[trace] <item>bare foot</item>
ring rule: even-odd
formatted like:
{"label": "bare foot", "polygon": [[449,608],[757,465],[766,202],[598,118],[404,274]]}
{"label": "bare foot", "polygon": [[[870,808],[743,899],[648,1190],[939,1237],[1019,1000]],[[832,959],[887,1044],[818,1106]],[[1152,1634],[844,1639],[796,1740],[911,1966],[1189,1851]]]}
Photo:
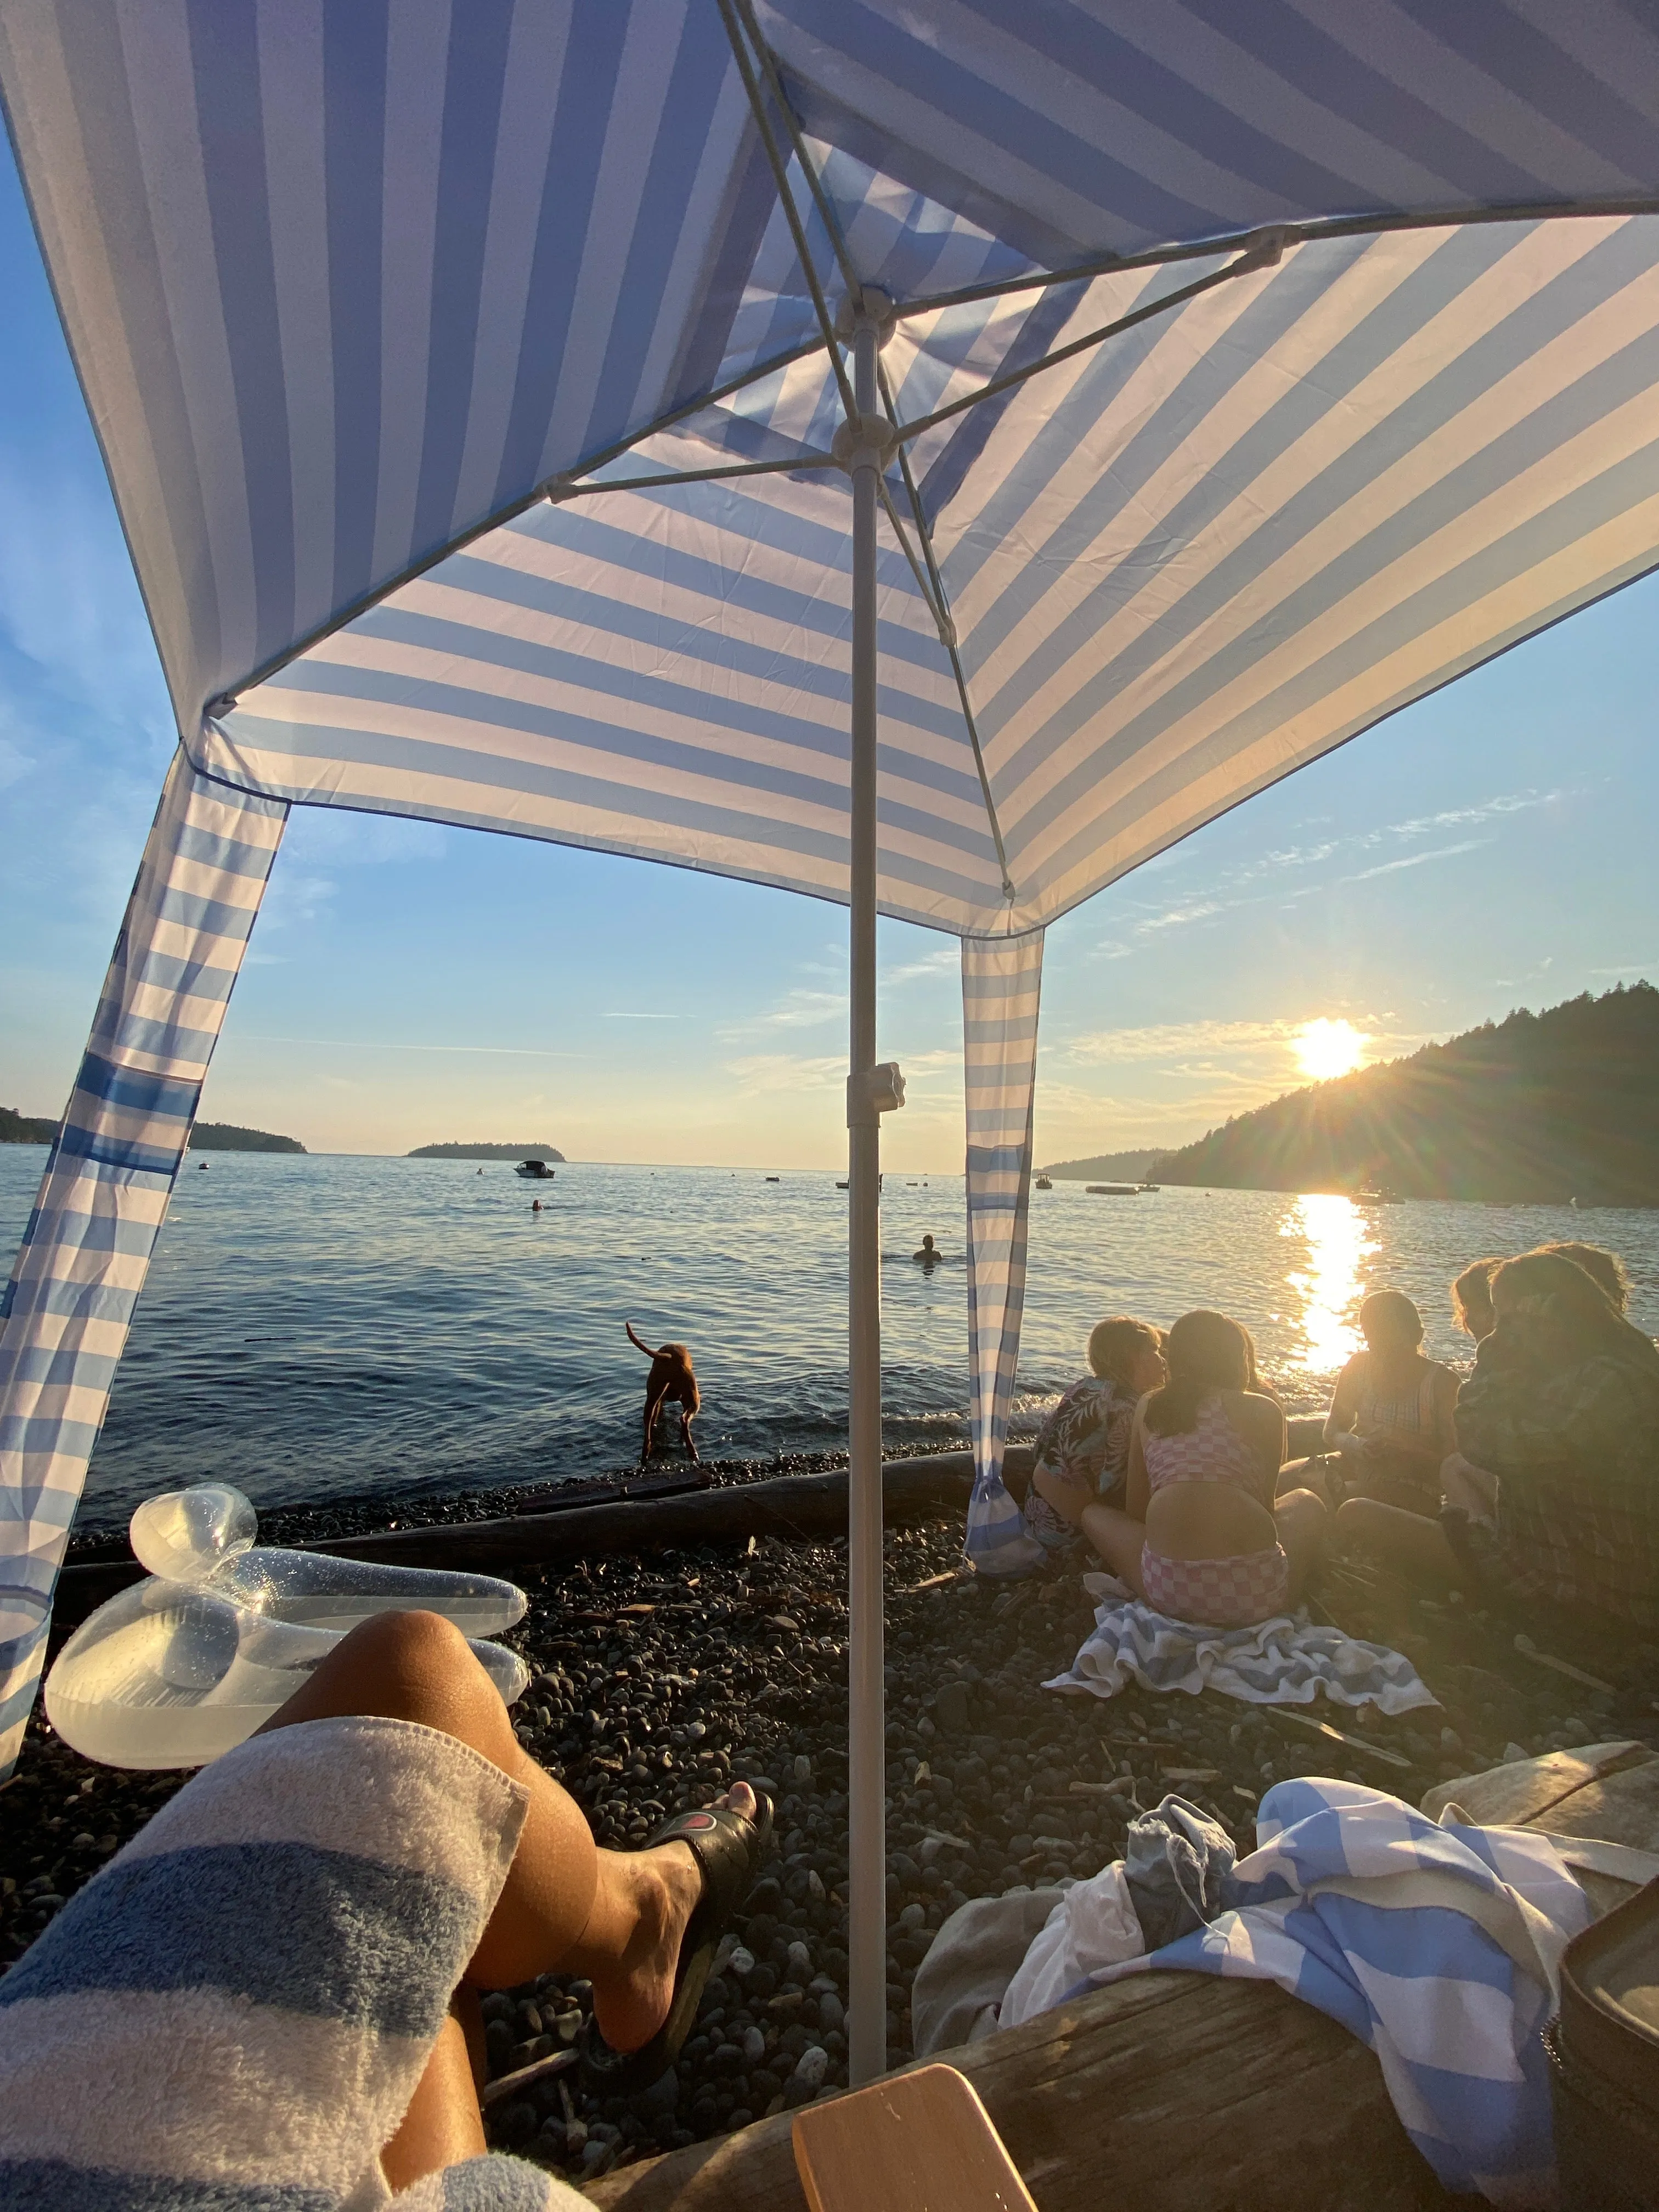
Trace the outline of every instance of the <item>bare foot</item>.
{"label": "bare foot", "polygon": [[[612,2050],[625,2053],[643,2048],[663,2024],[670,2011],[684,1932],[702,1894],[702,1872],[688,1845],[678,1841],[651,1850],[630,1853],[600,1852],[599,1896],[581,1944],[580,1966],[593,1984],[594,2014],[599,2028]],[[717,1803],[753,1820],[758,1802],[747,1783],[738,1782]],[[622,1940],[605,1942],[605,1930],[614,1929]]]}

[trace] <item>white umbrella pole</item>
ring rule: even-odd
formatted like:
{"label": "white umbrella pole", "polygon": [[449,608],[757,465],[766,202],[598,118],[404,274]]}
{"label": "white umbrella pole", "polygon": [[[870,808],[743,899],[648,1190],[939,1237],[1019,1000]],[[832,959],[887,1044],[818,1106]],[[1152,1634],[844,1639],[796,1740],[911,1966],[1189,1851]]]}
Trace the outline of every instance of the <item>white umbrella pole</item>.
{"label": "white umbrella pole", "polygon": [[[854,510],[852,606],[849,1167],[849,2079],[856,2086],[886,2069],[885,1808],[879,1209],[880,1125],[872,1083],[876,1062],[877,773],[876,516],[878,473],[885,448],[855,434],[848,440]],[[878,325],[867,313],[854,320],[854,389],[861,428],[877,412]]]}

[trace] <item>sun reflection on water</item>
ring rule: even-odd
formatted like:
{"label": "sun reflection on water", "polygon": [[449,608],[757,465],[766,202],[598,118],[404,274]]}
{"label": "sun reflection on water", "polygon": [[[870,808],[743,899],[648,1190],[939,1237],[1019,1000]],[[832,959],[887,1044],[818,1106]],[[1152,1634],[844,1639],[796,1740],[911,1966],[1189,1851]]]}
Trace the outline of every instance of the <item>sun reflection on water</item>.
{"label": "sun reflection on water", "polygon": [[1304,1338],[1294,1364],[1307,1371],[1327,1372],[1339,1369],[1362,1345],[1356,1318],[1363,1291],[1362,1264],[1378,1249],[1364,1213],[1348,1198],[1336,1194],[1309,1194],[1297,1199],[1279,1231],[1283,1237],[1304,1241],[1306,1253],[1301,1266],[1287,1272],[1286,1281],[1301,1302],[1301,1313],[1295,1317]]}

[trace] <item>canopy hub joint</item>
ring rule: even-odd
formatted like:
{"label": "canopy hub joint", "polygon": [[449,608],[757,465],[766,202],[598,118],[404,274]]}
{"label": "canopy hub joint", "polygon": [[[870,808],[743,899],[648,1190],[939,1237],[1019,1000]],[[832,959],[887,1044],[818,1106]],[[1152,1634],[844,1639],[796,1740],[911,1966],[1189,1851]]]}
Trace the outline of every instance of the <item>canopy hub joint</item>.
{"label": "canopy hub joint", "polygon": [[838,301],[834,319],[834,335],[843,346],[851,344],[860,320],[866,320],[875,325],[878,350],[884,349],[896,330],[898,317],[896,304],[885,290],[872,285],[861,286],[856,295],[848,292]]}
{"label": "canopy hub joint", "polygon": [[839,425],[831,441],[831,453],[836,462],[851,477],[862,468],[882,474],[897,444],[897,432],[884,413],[864,411]]}

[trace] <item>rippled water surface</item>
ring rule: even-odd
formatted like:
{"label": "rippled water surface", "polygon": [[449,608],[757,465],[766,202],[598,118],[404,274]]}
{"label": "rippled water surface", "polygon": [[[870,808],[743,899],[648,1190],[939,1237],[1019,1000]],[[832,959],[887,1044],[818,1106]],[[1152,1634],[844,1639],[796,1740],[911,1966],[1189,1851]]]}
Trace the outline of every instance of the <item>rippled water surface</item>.
{"label": "rippled water surface", "polygon": [[[645,1364],[623,1331],[690,1343],[705,1400],[698,1440],[707,1458],[839,1448],[846,1422],[845,1198],[831,1172],[784,1175],[569,1165],[538,1191],[501,1164],[221,1154],[186,1170],[159,1245],[90,1474],[84,1523],[120,1521],[150,1491],[221,1476],[268,1504],[544,1480],[629,1465],[636,1452]],[[1340,1198],[1172,1189],[1132,1200],[1098,1198],[1064,1183],[1032,1197],[1030,1275],[1018,1411],[1025,1422],[1078,1371],[1092,1322],[1118,1310],[1166,1323],[1193,1305],[1217,1305],[1247,1322],[1288,1403],[1314,1405],[1354,1344],[1353,1313],[1364,1290],[1390,1283],[1419,1301],[1434,1353],[1467,1355],[1451,1324],[1446,1284],[1468,1259],[1576,1234],[1620,1250],[1633,1275],[1632,1318],[1659,1330],[1659,1213],[1413,1203],[1364,1209]],[[891,1442],[961,1441],[967,1389],[962,1178],[888,1176],[884,1212],[885,1401]],[[16,1244],[45,1160],[40,1147],[0,1146],[0,1243]],[[908,1256],[928,1229],[951,1257],[927,1278]]]}

